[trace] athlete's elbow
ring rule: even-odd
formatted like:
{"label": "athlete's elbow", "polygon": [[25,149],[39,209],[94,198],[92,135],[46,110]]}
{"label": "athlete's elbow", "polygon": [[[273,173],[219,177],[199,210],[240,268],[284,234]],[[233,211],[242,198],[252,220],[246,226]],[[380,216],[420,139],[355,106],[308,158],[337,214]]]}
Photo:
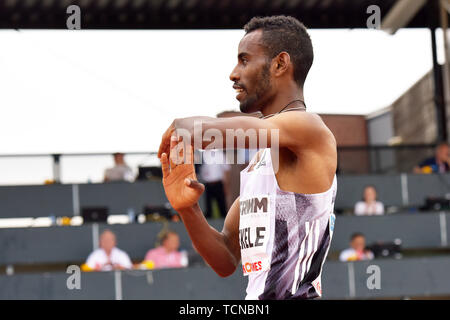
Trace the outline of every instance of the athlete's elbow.
{"label": "athlete's elbow", "polygon": [[231,270],[231,269],[229,270],[215,270],[215,271],[221,278],[225,278],[228,277],[233,274],[235,270]]}
{"label": "athlete's elbow", "polygon": [[214,270],[220,277],[225,278],[231,275],[235,272],[236,268],[236,266],[231,264],[227,266],[222,266],[219,268],[215,268]]}

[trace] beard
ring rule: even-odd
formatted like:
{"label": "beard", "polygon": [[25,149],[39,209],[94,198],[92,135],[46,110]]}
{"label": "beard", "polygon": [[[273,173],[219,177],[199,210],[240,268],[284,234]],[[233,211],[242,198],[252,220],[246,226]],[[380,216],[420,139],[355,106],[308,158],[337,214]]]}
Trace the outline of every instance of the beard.
{"label": "beard", "polygon": [[265,95],[271,90],[270,73],[269,69],[271,64],[269,62],[263,66],[259,75],[257,78],[256,83],[255,93],[248,95],[245,99],[240,102],[240,111],[244,113],[250,113],[254,112],[259,111],[261,103],[263,99],[264,95]]}

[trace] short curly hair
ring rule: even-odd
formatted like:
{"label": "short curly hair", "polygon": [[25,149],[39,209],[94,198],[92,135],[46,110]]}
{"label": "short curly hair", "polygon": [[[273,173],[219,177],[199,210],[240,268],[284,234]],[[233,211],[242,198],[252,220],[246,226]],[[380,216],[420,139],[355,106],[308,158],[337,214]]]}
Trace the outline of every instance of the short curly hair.
{"label": "short curly hair", "polygon": [[303,87],[305,81],[308,73],[313,62],[313,47],[310,37],[304,24],[299,21],[295,18],[290,16],[278,15],[279,16],[259,17],[253,17],[244,27],[246,34],[261,29],[262,31],[262,43],[266,50],[267,55],[271,59],[283,51],[289,54],[294,67],[294,79],[299,86]]}

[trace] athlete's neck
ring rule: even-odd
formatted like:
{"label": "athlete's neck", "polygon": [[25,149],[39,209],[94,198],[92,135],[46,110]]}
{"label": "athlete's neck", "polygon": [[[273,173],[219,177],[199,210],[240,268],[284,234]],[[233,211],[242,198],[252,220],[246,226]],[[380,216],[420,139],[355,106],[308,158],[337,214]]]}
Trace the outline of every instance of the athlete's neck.
{"label": "athlete's neck", "polygon": [[303,89],[296,87],[295,89],[291,88],[286,88],[283,90],[279,90],[276,96],[268,103],[261,108],[260,112],[265,116],[272,115],[270,114],[275,114],[285,108],[289,103],[294,102],[286,108],[292,108],[302,106],[304,105],[300,102],[294,100],[299,100],[304,101]]}

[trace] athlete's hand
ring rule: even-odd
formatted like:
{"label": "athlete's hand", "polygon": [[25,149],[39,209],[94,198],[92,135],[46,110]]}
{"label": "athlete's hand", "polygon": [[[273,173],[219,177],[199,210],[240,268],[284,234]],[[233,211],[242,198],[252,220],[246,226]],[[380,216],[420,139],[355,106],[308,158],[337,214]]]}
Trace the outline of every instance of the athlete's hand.
{"label": "athlete's hand", "polygon": [[[193,157],[193,147],[189,144],[184,145],[182,141],[178,143],[178,138],[173,134],[170,139],[170,153],[169,157],[166,152],[162,152],[160,160],[161,161],[163,176],[163,184],[167,198],[174,209],[179,212],[180,210],[192,207],[197,203],[205,188],[203,184],[199,183],[196,179]],[[183,150],[185,146],[187,150]]]}
{"label": "athlete's hand", "polygon": [[171,125],[169,127],[165,132],[162,137],[158,152],[158,158],[162,159],[161,158],[163,153],[166,153],[168,156],[170,153],[170,140],[175,131],[175,121],[173,121]]}

